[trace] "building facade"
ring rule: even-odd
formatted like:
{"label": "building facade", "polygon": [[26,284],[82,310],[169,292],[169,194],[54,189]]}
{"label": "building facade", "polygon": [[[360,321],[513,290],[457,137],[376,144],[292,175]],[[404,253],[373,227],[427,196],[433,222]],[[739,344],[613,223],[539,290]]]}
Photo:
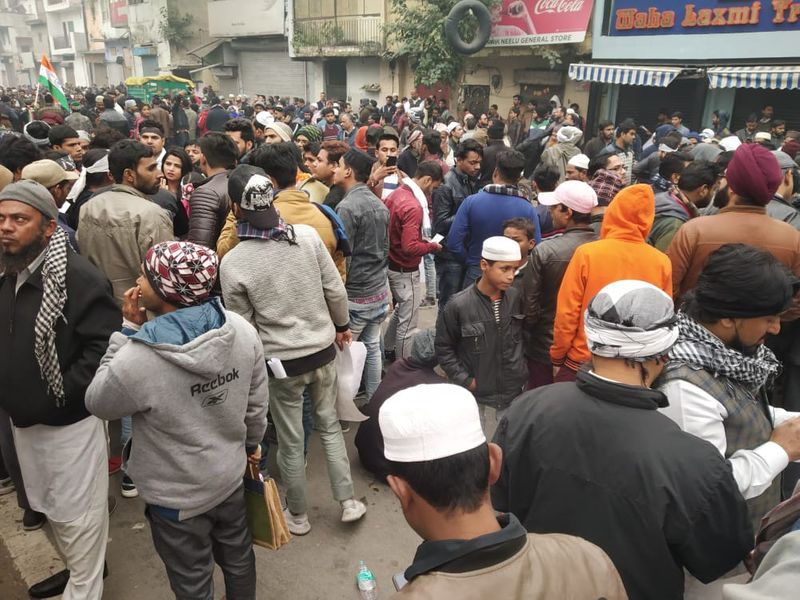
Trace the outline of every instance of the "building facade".
{"label": "building facade", "polygon": [[570,78],[591,84],[593,114],[597,117],[617,120],[630,117],[651,128],[660,109],[684,112],[684,124],[697,131],[710,126],[713,110],[723,111],[731,115],[730,130],[743,128],[745,118],[768,103],[774,107],[776,117],[800,126],[800,4],[789,0],[776,0],[772,3],[741,0],[698,0],[692,3],[675,0],[609,0],[596,3],[593,19],[592,60],[570,65]]}

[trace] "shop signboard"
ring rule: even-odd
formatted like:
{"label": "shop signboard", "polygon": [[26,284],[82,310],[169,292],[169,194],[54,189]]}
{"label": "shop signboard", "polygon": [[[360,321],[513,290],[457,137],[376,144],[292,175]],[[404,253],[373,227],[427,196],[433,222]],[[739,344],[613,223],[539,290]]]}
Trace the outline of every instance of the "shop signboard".
{"label": "shop signboard", "polygon": [[110,0],[109,5],[110,11],[110,23],[113,28],[123,28],[128,27],[128,15],[127,11],[128,7],[128,0]]}
{"label": "shop signboard", "polygon": [[487,47],[524,46],[581,42],[585,39],[588,22],[592,12],[593,0],[503,0],[490,9],[492,20],[492,30]]}
{"label": "shop signboard", "polygon": [[800,32],[800,0],[697,0],[690,2],[675,0],[613,0],[607,28],[604,34],[610,36],[675,35],[774,32]]}

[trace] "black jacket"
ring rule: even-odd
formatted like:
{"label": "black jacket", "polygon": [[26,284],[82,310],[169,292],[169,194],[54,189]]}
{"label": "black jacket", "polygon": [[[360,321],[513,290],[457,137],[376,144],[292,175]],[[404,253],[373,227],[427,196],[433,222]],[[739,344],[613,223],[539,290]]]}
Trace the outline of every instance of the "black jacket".
{"label": "black jacket", "polygon": [[525,315],[525,353],[527,357],[543,364],[550,363],[550,348],[553,342],[553,330],[559,289],[569,262],[578,246],[596,240],[597,236],[590,225],[565,230],[562,234],[545,239],[535,247],[523,272],[522,292]]}
{"label": "black jacket", "polygon": [[[478,187],[476,182],[455,168],[449,170],[444,177],[444,183],[434,191],[432,196],[433,214],[433,220],[432,225],[435,233],[447,237],[459,207],[465,198],[477,192]],[[456,257],[446,249],[446,238],[443,243],[444,248],[437,258],[456,261]]]}
{"label": "black jacket", "polygon": [[0,369],[0,404],[9,414],[16,427],[27,427],[39,424],[54,426],[69,425],[90,416],[84,405],[84,395],[106,350],[111,333],[120,329],[122,317],[113,296],[110,283],[87,259],[70,251],[68,255],[66,278],[67,300],[64,309],[64,319],[58,319],[56,326],[56,347],[63,377],[66,400],[64,408],[57,408],[55,399],[49,395],[34,354],[34,323],[40,307],[43,293],[41,267],[29,277],[14,296],[14,281],[7,277],[0,277]]}
{"label": "black jacket", "polygon": [[388,474],[388,462],[384,455],[384,443],[378,420],[380,409],[386,400],[399,391],[418,385],[443,383],[446,381],[435,373],[432,367],[427,367],[419,364],[411,358],[397,360],[389,369],[377,389],[368,403],[360,409],[369,418],[360,424],[355,438],[355,442],[361,464],[378,478],[385,481]]}
{"label": "black jacket", "polygon": [[215,249],[230,208],[230,200],[228,194],[228,171],[211,176],[197,185],[192,194],[190,204],[191,209],[190,213],[187,240],[210,248]]}
{"label": "black jacket", "polygon": [[666,397],[659,391],[610,382],[580,370],[576,383],[560,383],[535,389],[519,397],[499,425],[494,441],[503,448],[503,464],[500,478],[491,491],[494,509],[516,513],[529,532],[570,534],[582,537],[603,549],[616,565],[631,600],[675,600],[684,598],[684,567],[702,582],[710,582],[733,568],[753,547],[753,535],[745,502],[738,489],[729,464],[710,443],[682,431],[675,423],[655,409],[666,404]]}
{"label": "black jacket", "polygon": [[452,296],[437,320],[435,344],[436,354],[439,364],[453,383],[466,387],[475,379],[478,388],[473,392],[478,402],[499,409],[506,408],[520,393],[528,377],[527,364],[523,353],[522,328],[523,317],[521,295],[518,290],[511,288],[504,293],[500,306],[500,324],[495,321],[491,300],[477,289],[477,283]]}

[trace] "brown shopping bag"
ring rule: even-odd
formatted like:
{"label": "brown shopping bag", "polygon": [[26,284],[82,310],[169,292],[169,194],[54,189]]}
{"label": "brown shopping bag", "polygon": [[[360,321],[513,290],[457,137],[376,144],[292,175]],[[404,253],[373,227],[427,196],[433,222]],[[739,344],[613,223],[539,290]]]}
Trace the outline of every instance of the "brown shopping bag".
{"label": "brown shopping bag", "polygon": [[278,490],[274,479],[270,478],[264,480],[256,465],[248,464],[244,479],[244,485],[248,524],[254,544],[275,550],[279,548],[290,540],[291,536],[282,509]]}

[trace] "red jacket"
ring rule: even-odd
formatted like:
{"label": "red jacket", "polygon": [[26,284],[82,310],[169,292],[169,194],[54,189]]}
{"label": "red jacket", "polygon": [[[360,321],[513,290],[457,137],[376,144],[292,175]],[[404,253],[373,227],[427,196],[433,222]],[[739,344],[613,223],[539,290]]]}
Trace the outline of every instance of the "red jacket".
{"label": "red jacket", "polygon": [[390,213],[389,228],[389,263],[407,269],[413,269],[418,267],[423,256],[436,250],[438,245],[423,240],[422,236],[423,210],[410,187],[402,185],[388,196],[385,203]]}

